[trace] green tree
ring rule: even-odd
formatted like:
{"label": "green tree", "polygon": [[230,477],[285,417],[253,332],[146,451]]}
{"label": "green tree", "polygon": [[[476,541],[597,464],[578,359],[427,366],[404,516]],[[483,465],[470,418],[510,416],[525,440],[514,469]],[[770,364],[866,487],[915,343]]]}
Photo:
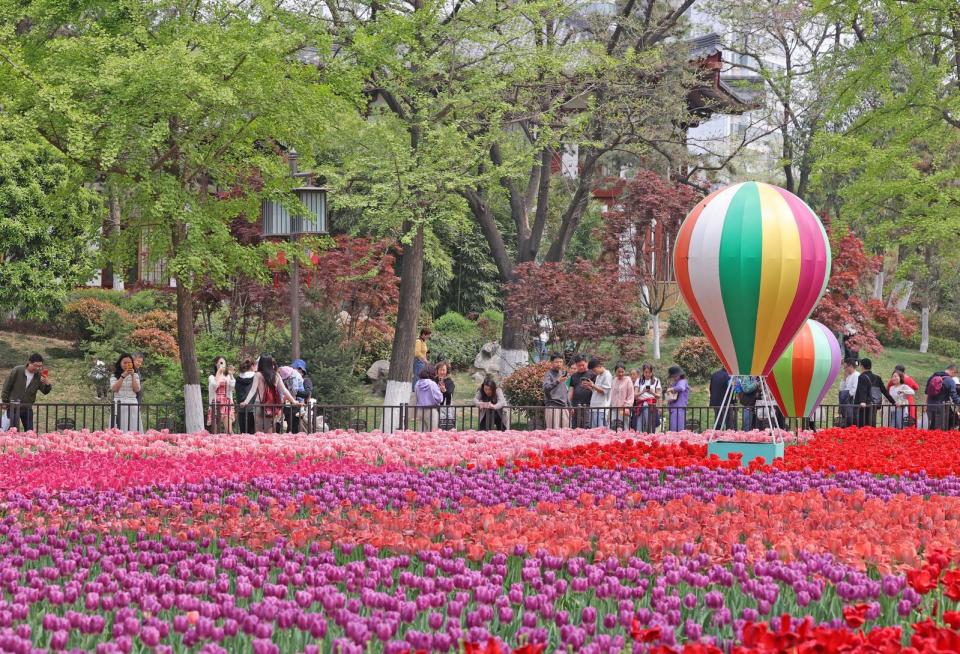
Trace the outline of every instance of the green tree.
{"label": "green tree", "polygon": [[[763,140],[772,146],[771,154],[779,161],[779,171],[772,170],[767,174],[776,175],[772,180],[805,200],[809,192],[810,180],[815,161],[814,140],[828,126],[828,115],[832,99],[831,90],[842,78],[847,62],[844,56],[854,34],[853,28],[816,9],[814,0],[764,0],[732,3],[721,0],[708,0],[704,10],[723,26],[723,48],[726,60],[733,62],[731,73],[743,77],[755,77],[760,87],[747,90],[758,91],[759,109],[754,114],[757,124],[747,131],[757,135],[771,135]],[[754,171],[763,175],[769,171]]]}
{"label": "green tree", "polygon": [[876,251],[893,250],[897,260],[896,279],[910,281],[921,307],[921,352],[926,350],[929,340],[929,319],[940,297],[941,275],[948,262],[957,258],[956,235],[960,229],[960,87],[960,10],[954,2],[935,0],[923,5],[895,0],[878,0],[868,3],[846,2],[828,6],[829,16],[848,25],[856,36],[856,45],[847,52],[849,71],[831,98],[833,130],[817,139],[820,155],[816,180],[826,197],[830,198],[841,221],[854,225],[864,235],[867,245]]}
{"label": "green tree", "polygon": [[19,316],[40,319],[48,318],[62,306],[70,290],[88,281],[94,271],[94,248],[102,207],[96,194],[84,188],[78,169],[19,121],[4,112],[0,117],[0,309],[13,311]]}
{"label": "green tree", "polygon": [[284,145],[312,154],[315,141],[334,124],[342,95],[352,95],[355,77],[349,68],[304,64],[311,56],[323,60],[330,54],[330,41],[316,24],[274,2],[214,0],[187,3],[175,0],[142,3],[90,0],[68,3],[57,0],[0,0],[0,24],[7,26],[0,37],[0,99],[6,111],[17,114],[64,157],[85,169],[89,181],[100,182],[123,199],[121,228],[106,249],[119,262],[136,250],[131,246],[143,238],[153,256],[166,258],[177,287],[178,336],[183,376],[188,432],[202,429],[203,421],[194,336],[193,291],[204,278],[222,284],[233,269],[263,270],[264,253],[238,244],[229,231],[230,221],[238,215],[257,216],[262,197],[288,191],[291,185],[282,154]]}
{"label": "green tree", "polygon": [[334,37],[342,45],[341,56],[357,62],[368,74],[364,83],[370,107],[350,129],[351,136],[339,144],[340,157],[327,175],[338,190],[338,208],[360,216],[362,229],[392,236],[402,243],[400,300],[385,398],[386,406],[407,401],[411,388],[413,352],[423,296],[425,261],[429,270],[427,300],[439,299],[438,287],[452,277],[449,253],[437,238],[469,220],[468,205],[458,191],[475,183],[480,162],[486,159],[489,143],[478,137],[492,121],[499,122],[503,96],[513,81],[527,75],[530,67],[524,60],[528,26],[523,16],[537,9],[526,4],[506,5],[490,0],[466,3],[414,0],[408,4],[379,5],[357,18],[352,4],[331,2]]}
{"label": "green tree", "polygon": [[[477,162],[478,182],[462,188],[473,215],[486,238],[503,285],[513,281],[521,264],[564,261],[586,215],[592,192],[606,160],[655,156],[666,160],[676,172],[686,160],[685,132],[691,120],[687,108],[687,93],[695,82],[688,66],[689,48],[682,42],[684,17],[694,0],[596,5],[559,0],[540,4],[518,17],[528,36],[517,44],[522,75],[511,69],[515,79],[501,96],[492,117],[474,137],[486,144],[485,158]],[[520,366],[528,357],[523,317],[511,311],[507,302],[501,343],[506,360]],[[551,196],[559,186],[561,200],[551,202]],[[497,215],[505,205],[506,216]]]}

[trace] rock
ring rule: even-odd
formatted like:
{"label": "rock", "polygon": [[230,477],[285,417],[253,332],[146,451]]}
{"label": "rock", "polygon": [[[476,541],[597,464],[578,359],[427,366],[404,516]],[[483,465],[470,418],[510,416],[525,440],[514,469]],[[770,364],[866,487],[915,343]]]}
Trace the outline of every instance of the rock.
{"label": "rock", "polygon": [[373,381],[385,380],[389,370],[389,360],[378,360],[372,364],[366,373],[367,377]]}
{"label": "rock", "polygon": [[473,367],[483,373],[492,374],[498,377],[506,377],[518,368],[526,365],[528,356],[526,351],[507,350],[503,348],[496,342],[489,342],[484,344],[475,359]]}
{"label": "rock", "polygon": [[378,360],[371,365],[366,374],[371,381],[375,392],[379,395],[383,395],[386,389],[387,377],[389,370],[389,360]]}

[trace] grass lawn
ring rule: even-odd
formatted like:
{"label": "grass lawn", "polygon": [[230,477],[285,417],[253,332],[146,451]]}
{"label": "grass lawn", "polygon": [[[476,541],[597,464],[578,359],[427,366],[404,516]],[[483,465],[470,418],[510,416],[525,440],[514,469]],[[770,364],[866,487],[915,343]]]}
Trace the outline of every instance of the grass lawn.
{"label": "grass lawn", "polygon": [[71,341],[9,332],[0,332],[0,376],[4,380],[13,367],[26,363],[30,354],[37,352],[44,357],[45,365],[49,371],[53,389],[49,396],[38,395],[38,402],[89,403],[97,401],[93,388],[85,379],[90,367]]}

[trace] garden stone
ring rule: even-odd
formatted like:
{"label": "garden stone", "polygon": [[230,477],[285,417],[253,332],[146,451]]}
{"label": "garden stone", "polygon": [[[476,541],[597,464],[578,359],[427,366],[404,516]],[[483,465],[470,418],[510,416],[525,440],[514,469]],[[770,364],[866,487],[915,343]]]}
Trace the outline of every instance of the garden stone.
{"label": "garden stone", "polygon": [[492,374],[498,377],[506,377],[522,365],[517,362],[516,351],[503,349],[498,342],[488,342],[483,345],[475,359],[473,367],[484,374]]}
{"label": "garden stone", "polygon": [[389,360],[378,360],[372,364],[365,375],[373,382],[374,389],[376,393],[381,394],[385,393],[386,381],[389,369]]}

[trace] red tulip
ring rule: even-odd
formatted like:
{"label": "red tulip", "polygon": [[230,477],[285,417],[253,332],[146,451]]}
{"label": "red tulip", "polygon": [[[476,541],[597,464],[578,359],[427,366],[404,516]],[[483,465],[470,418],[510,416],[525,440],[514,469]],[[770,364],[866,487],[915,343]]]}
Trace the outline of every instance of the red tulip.
{"label": "red tulip", "polygon": [[657,627],[649,628],[642,628],[636,618],[633,622],[631,630],[631,636],[636,642],[650,643],[660,639],[661,635],[661,629]]}
{"label": "red tulip", "polygon": [[925,565],[920,569],[908,570],[906,574],[907,580],[909,584],[914,590],[922,595],[929,593],[937,587],[938,583],[939,571]]}
{"label": "red tulip", "polygon": [[953,569],[946,572],[943,576],[942,582],[945,588],[944,593],[948,598],[954,601],[960,601],[960,569]]}
{"label": "red tulip", "polygon": [[845,622],[851,629],[859,629],[866,621],[866,615],[869,609],[869,604],[856,604],[858,605],[844,607],[842,611]]}

